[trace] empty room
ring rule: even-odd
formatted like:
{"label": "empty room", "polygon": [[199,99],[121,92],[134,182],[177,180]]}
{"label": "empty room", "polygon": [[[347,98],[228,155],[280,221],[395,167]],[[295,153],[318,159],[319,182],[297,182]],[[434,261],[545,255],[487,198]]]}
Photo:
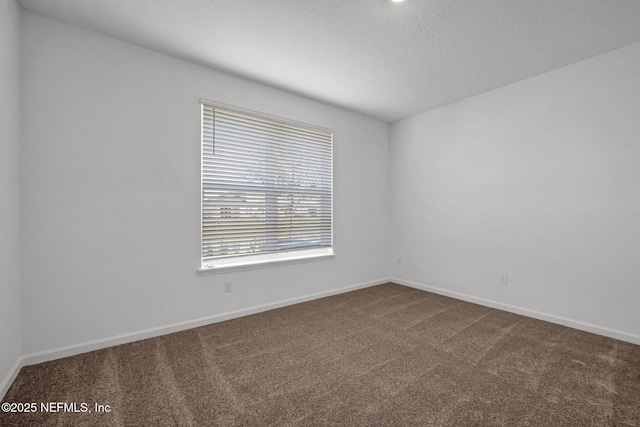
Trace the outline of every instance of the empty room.
{"label": "empty room", "polygon": [[640,2],[631,0],[0,0],[0,426],[640,426]]}

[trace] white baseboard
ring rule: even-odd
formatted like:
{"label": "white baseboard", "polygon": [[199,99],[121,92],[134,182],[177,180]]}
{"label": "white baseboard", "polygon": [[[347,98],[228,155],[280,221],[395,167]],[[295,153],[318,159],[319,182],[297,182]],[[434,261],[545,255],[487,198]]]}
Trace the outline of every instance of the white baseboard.
{"label": "white baseboard", "polygon": [[[40,363],[114,346],[177,332],[266,311],[333,295],[382,284],[390,281],[385,278],[312,294],[276,302],[218,314],[201,318],[114,336],[63,347],[23,355],[19,361],[19,367]],[[14,380],[15,374],[9,383]]]}
{"label": "white baseboard", "polygon": [[482,298],[414,282],[396,278],[390,278],[389,281],[395,283],[438,294],[509,312],[541,320],[608,337],[617,339],[635,344],[640,344],[640,335],[625,332],[609,328],[546,313]]}
{"label": "white baseboard", "polygon": [[22,358],[18,358],[14,364],[0,384],[0,401],[2,401],[19,372],[23,365],[22,362]]}

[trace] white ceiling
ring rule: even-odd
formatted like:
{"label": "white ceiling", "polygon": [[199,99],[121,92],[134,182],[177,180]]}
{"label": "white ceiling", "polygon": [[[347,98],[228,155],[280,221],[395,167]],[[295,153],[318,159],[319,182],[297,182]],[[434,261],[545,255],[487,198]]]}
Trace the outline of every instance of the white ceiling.
{"label": "white ceiling", "polygon": [[611,50],[640,41],[640,0],[406,0],[402,3],[393,3],[389,0],[19,0],[25,9],[178,57],[333,104],[390,122],[486,91]]}

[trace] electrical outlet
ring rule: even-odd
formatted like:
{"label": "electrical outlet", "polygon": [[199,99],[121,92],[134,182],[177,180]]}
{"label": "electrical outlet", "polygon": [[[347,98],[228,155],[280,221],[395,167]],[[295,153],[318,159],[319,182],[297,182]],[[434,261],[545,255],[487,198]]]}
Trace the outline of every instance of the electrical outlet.
{"label": "electrical outlet", "polygon": [[224,291],[227,292],[232,292],[232,283],[229,279],[229,281],[224,281]]}
{"label": "electrical outlet", "polygon": [[403,265],[403,261],[401,257],[398,257],[397,260],[397,264],[398,266],[402,266]]}
{"label": "electrical outlet", "polygon": [[501,284],[508,284],[508,275],[505,273],[499,275],[499,280]]}

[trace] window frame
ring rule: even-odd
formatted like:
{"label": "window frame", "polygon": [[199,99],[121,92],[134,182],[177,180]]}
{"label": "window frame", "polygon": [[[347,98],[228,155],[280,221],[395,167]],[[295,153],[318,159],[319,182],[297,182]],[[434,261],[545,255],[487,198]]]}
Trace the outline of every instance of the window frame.
{"label": "window frame", "polygon": [[[302,263],[307,262],[327,260],[335,258],[334,245],[334,150],[335,134],[333,130],[302,122],[251,110],[206,99],[200,99],[199,105],[200,109],[200,158],[201,162],[200,169],[200,267],[198,271],[199,275],[257,269],[269,267]],[[204,215],[205,203],[203,195],[204,191],[205,161],[204,145],[205,141],[204,130],[204,114],[205,106],[214,108],[214,114],[216,108],[247,115],[257,118],[328,134],[330,135],[330,169],[329,173],[330,185],[330,246],[300,249],[284,250],[237,255],[213,257],[203,257],[203,250],[205,242],[204,235]]]}

